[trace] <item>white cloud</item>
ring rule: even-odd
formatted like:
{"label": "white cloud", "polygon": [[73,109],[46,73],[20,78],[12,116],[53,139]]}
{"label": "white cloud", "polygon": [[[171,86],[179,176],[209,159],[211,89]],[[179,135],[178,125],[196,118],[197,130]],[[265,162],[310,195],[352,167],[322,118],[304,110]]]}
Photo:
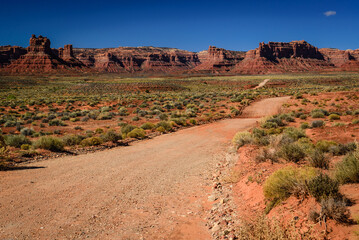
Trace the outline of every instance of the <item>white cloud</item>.
{"label": "white cloud", "polygon": [[327,17],[336,15],[336,11],[327,11],[323,13],[325,14],[323,15],[327,16]]}

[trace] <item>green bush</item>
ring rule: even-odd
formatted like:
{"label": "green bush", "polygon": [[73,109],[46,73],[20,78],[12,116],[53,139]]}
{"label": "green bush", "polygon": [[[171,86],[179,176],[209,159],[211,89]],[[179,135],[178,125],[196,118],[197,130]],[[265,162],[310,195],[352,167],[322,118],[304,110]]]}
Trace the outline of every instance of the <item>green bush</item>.
{"label": "green bush", "polygon": [[58,119],[54,119],[50,121],[49,122],[49,126],[66,126],[66,124],[62,121]]}
{"label": "green bush", "polygon": [[56,152],[65,150],[64,149],[64,142],[60,139],[55,137],[51,137],[43,136],[35,142],[34,147],[44,149]]}
{"label": "green bush", "polygon": [[85,147],[86,146],[97,146],[102,144],[103,142],[103,140],[99,137],[88,137],[90,138],[83,139],[80,144],[80,145]]}
{"label": "green bush", "polygon": [[105,134],[101,136],[102,138],[105,142],[111,142],[116,143],[117,141],[122,139],[122,136],[114,131],[115,130],[110,130],[105,133]]}
{"label": "green bush", "polygon": [[72,146],[79,145],[84,138],[84,137],[78,135],[72,134],[71,135],[67,135],[62,138],[63,141],[66,146]]}
{"label": "green bush", "polygon": [[24,135],[25,136],[30,136],[35,132],[32,128],[28,128],[26,127],[20,130],[20,134]]}
{"label": "green bush", "polygon": [[308,129],[310,127],[308,123],[306,122],[305,122],[301,124],[300,128],[303,129]]}
{"label": "green bush", "polygon": [[138,127],[131,125],[126,125],[121,128],[121,133],[123,134],[127,134]]}
{"label": "green bush", "polygon": [[287,128],[282,132],[286,135],[290,137],[295,141],[296,141],[301,138],[305,138],[306,136],[305,132],[301,129],[296,128],[292,127],[289,127]]}
{"label": "green bush", "polygon": [[156,124],[156,129],[160,128],[158,127],[162,127],[166,130],[164,131],[171,131],[172,129],[172,127],[170,123],[166,121],[162,121]]}
{"label": "green bush", "polygon": [[284,158],[286,160],[290,162],[294,162],[296,163],[305,158],[306,156],[306,154],[304,150],[300,144],[298,143],[289,143],[291,144],[286,144],[281,147],[280,152],[280,156]]}
{"label": "green bush", "polygon": [[23,150],[29,150],[31,146],[32,145],[26,144],[22,144],[20,148]]}
{"label": "green bush", "polygon": [[356,152],[352,153],[345,157],[343,161],[337,164],[335,170],[335,176],[338,181],[343,184],[348,183],[359,183],[359,151],[357,150]]}
{"label": "green bush", "polygon": [[330,114],[329,117],[330,120],[339,120],[340,118],[341,117],[337,114]]}
{"label": "green bush", "polygon": [[297,194],[299,192],[303,192],[307,191],[306,183],[312,179],[317,175],[318,171],[314,168],[302,168],[287,167],[280,169],[275,172],[271,175],[269,177],[265,182],[263,188],[264,196],[271,201],[276,200],[285,200],[293,194]]}
{"label": "green bush", "polygon": [[141,139],[145,138],[146,134],[144,130],[140,128],[135,128],[137,129],[134,129],[126,135],[128,136],[126,137]]}
{"label": "green bush", "polygon": [[238,148],[244,146],[246,144],[250,144],[254,142],[254,139],[250,132],[246,131],[244,132],[237,132],[234,137],[233,136],[232,143]]}
{"label": "green bush", "polygon": [[321,127],[325,125],[325,122],[321,120],[316,120],[311,122],[311,126],[312,128],[316,128]]}
{"label": "green bush", "polygon": [[326,198],[332,197],[336,199],[338,199],[342,198],[341,194],[339,192],[339,182],[330,178],[328,175],[321,173],[309,181],[308,182],[308,188],[310,195],[311,195],[319,202],[323,199],[328,199]]}
{"label": "green bush", "polygon": [[9,135],[5,136],[5,141],[6,145],[14,147],[19,148],[24,144],[27,144],[32,145],[31,140],[30,140],[23,135]]}
{"label": "green bush", "polygon": [[329,159],[325,156],[324,152],[317,149],[310,155],[309,161],[311,166],[314,167],[318,168],[327,169],[329,168]]}
{"label": "green bush", "polygon": [[142,129],[147,130],[153,130],[151,129],[155,128],[155,124],[154,124],[150,122],[147,122],[141,125],[141,127]]}
{"label": "green bush", "polygon": [[323,152],[329,152],[329,151],[332,146],[336,146],[338,145],[337,143],[333,141],[323,140],[319,140],[316,144],[315,148]]}

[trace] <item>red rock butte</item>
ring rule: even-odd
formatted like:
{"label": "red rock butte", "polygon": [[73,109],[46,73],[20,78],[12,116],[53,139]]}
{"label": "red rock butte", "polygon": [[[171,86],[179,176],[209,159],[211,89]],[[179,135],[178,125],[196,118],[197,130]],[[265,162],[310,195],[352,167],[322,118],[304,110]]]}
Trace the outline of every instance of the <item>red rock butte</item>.
{"label": "red rock butte", "polygon": [[29,47],[25,48],[14,46],[0,46],[0,72],[4,74],[36,74],[62,72],[105,72],[129,74],[143,73],[156,74],[258,74],[274,73],[318,71],[359,71],[359,50],[343,50],[328,48],[318,49],[305,41],[279,42],[260,43],[257,49],[246,52],[228,50],[210,45],[207,51],[193,52],[171,48],[147,47],[126,47],[95,49],[91,48],[73,48],[70,44],[58,49],[51,48],[51,42],[47,37],[31,35]]}

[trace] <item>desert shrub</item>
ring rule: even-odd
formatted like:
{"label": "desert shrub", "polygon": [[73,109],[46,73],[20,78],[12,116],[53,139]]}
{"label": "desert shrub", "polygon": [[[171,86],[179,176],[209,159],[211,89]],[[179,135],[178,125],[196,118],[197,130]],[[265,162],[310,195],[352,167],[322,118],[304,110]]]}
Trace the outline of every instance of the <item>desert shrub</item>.
{"label": "desert shrub", "polygon": [[24,144],[32,144],[30,140],[23,135],[9,135],[5,136],[5,141],[6,145],[14,147],[19,148]]}
{"label": "desert shrub", "polygon": [[31,146],[30,144],[22,144],[20,148],[23,150],[29,150]]}
{"label": "desert shrub", "polygon": [[121,107],[119,110],[119,115],[121,116],[125,116],[129,115],[126,108],[125,107]]}
{"label": "desert shrub", "polygon": [[65,121],[70,120],[70,117],[68,116],[64,116],[60,118],[62,119],[60,120]]}
{"label": "desert shrub", "polygon": [[306,136],[305,132],[301,129],[296,128],[292,127],[289,127],[287,128],[282,132],[286,135],[290,137],[295,141],[299,140],[298,139],[306,137]]}
{"label": "desert shrub", "polygon": [[90,120],[91,119],[87,116],[85,116],[81,118],[82,123],[83,122],[86,122]]}
{"label": "desert shrub", "polygon": [[186,126],[187,124],[186,119],[182,117],[178,118],[171,118],[171,122],[172,121],[177,125],[182,126]]}
{"label": "desert shrub", "polygon": [[340,144],[340,143],[336,145],[333,145],[329,147],[329,153],[331,153],[336,156],[346,155],[346,154],[350,152],[355,151],[356,147],[356,143],[355,142],[351,142],[351,143],[344,144]]}
{"label": "desert shrub", "polygon": [[256,138],[260,138],[262,137],[267,136],[267,132],[264,130],[257,128],[253,128],[252,132],[252,136]]}
{"label": "desert shrub", "polygon": [[35,132],[32,128],[28,128],[26,127],[20,130],[20,134],[24,135],[25,136],[30,136]]}
{"label": "desert shrub", "polygon": [[339,182],[330,178],[328,175],[321,173],[309,181],[308,182],[308,189],[311,196],[313,196],[319,203],[322,199],[326,199],[330,197],[337,199],[341,199],[343,197],[342,196],[339,192]]}
{"label": "desert shrub", "polygon": [[101,128],[97,128],[95,131],[96,134],[101,134],[105,131]]}
{"label": "desert shrub", "polygon": [[310,127],[308,123],[305,122],[301,124],[300,128],[302,129],[306,129]]}
{"label": "desert shrub", "polygon": [[163,127],[165,130],[166,131],[171,131],[172,129],[172,127],[170,123],[166,121],[162,121],[158,123],[157,122],[156,127],[157,131],[159,127]]}
{"label": "desert shrub", "polygon": [[337,164],[335,170],[335,176],[338,181],[343,184],[348,183],[359,183],[359,151],[357,150],[356,152],[352,153],[345,157],[343,161]]}
{"label": "desert shrub", "polygon": [[4,127],[15,127],[16,125],[16,121],[9,120],[4,123]]}
{"label": "desert shrub", "polygon": [[113,118],[113,114],[109,112],[101,112],[97,117],[96,119],[99,120],[108,120]]}
{"label": "desert shrub", "polygon": [[306,114],[302,114],[302,116],[301,114],[299,118],[303,120],[307,119],[308,116]]}
{"label": "desert shrub", "polygon": [[328,115],[329,115],[329,112],[323,109],[315,109],[311,111],[311,117],[316,118],[323,118]]}
{"label": "desert shrub", "polygon": [[359,119],[353,119],[352,122],[352,124],[359,124]]}
{"label": "desert shrub", "polygon": [[116,143],[117,141],[122,139],[122,136],[114,131],[115,130],[110,130],[108,131],[103,135],[100,137],[106,142],[111,142]]}
{"label": "desert shrub", "polygon": [[252,136],[250,132],[246,131],[244,132],[237,132],[234,137],[233,136],[232,143],[238,148],[244,146],[246,144],[250,144],[254,142],[254,138]]}
{"label": "desert shrub", "polygon": [[296,228],[294,220],[288,224],[283,224],[280,220],[276,219],[271,219],[264,215],[259,215],[253,221],[249,221],[245,219],[241,219],[241,224],[238,228],[236,232],[238,239],[253,240],[275,240],[284,239],[288,240],[307,239],[315,239],[311,237],[313,235],[310,231],[301,237]]}
{"label": "desert shrub", "polygon": [[281,147],[280,152],[280,156],[286,160],[286,161],[293,162],[297,163],[298,162],[306,157],[306,154],[304,150],[300,144],[298,143],[289,143],[291,144],[286,144]]}
{"label": "desert shrub", "polygon": [[126,135],[128,136],[126,137],[141,139],[145,138],[146,134],[144,130],[140,128],[136,128],[134,129]]}
{"label": "desert shrub", "polygon": [[190,124],[194,125],[198,124],[197,123],[196,119],[190,119],[189,122]]}
{"label": "desert shrub", "polygon": [[323,118],[326,116],[321,112],[317,112],[319,111],[315,112],[312,112],[311,115],[312,118]]}
{"label": "desert shrub", "polygon": [[278,161],[278,157],[275,149],[273,148],[268,148],[264,147],[266,148],[261,148],[255,158],[255,160],[257,163],[262,162],[266,162],[264,161],[269,160],[273,163]]}
{"label": "desert shrub", "polygon": [[327,169],[329,168],[329,159],[325,156],[324,152],[321,151],[317,149],[314,152],[309,155],[309,161],[311,166],[314,167],[318,168]]}
{"label": "desert shrub", "polygon": [[66,124],[62,121],[58,119],[54,119],[49,121],[49,126],[66,126]]}
{"label": "desert shrub", "polygon": [[311,126],[312,128],[316,128],[324,126],[325,122],[321,120],[315,120],[311,122]]}
{"label": "desert shrub", "polygon": [[327,218],[332,219],[340,223],[345,223],[349,222],[350,214],[349,210],[347,209],[345,201],[340,199],[330,198],[326,198],[328,199],[322,199],[321,204],[321,211],[320,216],[323,218]]}
{"label": "desert shrub", "polygon": [[281,169],[280,169],[275,172],[271,175],[269,177],[265,182],[263,188],[264,196],[268,199],[272,201],[278,201],[285,200],[293,194],[297,194],[301,192],[307,192],[306,182],[310,181],[312,179],[317,175],[318,171],[314,168],[302,168],[286,167]]}
{"label": "desert shrub", "polygon": [[147,122],[141,125],[141,127],[142,129],[147,130],[153,130],[151,129],[155,128],[155,124],[154,124],[150,122]]}
{"label": "desert shrub", "polygon": [[158,116],[161,121],[167,121],[168,119],[168,115],[164,113],[162,113]]}
{"label": "desert shrub", "polygon": [[135,125],[128,125],[130,124],[123,126],[121,129],[121,133],[123,134],[127,134],[138,127],[134,126]]}
{"label": "desert shrub", "polygon": [[84,137],[79,135],[71,134],[72,135],[67,135],[62,138],[63,141],[66,146],[72,146],[79,145],[84,138]]}
{"label": "desert shrub", "polygon": [[99,137],[91,137],[83,139],[80,143],[80,145],[85,147],[86,146],[97,146],[102,144],[103,142],[103,140]]}
{"label": "desert shrub", "polygon": [[341,117],[337,114],[330,114],[329,117],[330,120],[339,120],[340,118]]}
{"label": "desert shrub", "polygon": [[135,116],[130,120],[135,121],[139,121],[141,119],[137,116]]}
{"label": "desert shrub", "polygon": [[337,143],[333,141],[324,140],[320,140],[316,143],[315,147],[317,147],[315,148],[323,152],[329,152],[330,147],[339,145]]}
{"label": "desert shrub", "polygon": [[156,131],[163,133],[166,132],[165,128],[161,126],[159,127],[158,128],[157,126]]}
{"label": "desert shrub", "polygon": [[34,147],[44,149],[56,152],[65,150],[64,149],[64,143],[62,140],[62,139],[54,137],[43,136],[34,143]]}

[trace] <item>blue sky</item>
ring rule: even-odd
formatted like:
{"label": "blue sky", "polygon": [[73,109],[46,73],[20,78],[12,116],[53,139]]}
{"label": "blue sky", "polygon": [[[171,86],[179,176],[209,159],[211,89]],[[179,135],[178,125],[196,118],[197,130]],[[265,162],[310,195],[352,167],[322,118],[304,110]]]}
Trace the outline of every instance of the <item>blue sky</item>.
{"label": "blue sky", "polygon": [[280,1],[268,0],[229,1],[225,0],[218,1],[186,0],[153,0],[121,1],[99,0],[59,1],[49,0],[45,1],[35,0],[29,1],[15,0],[9,1],[1,0],[0,13],[2,19],[0,25],[0,45],[12,45],[27,46],[31,34],[41,35],[49,37],[52,43],[52,47],[60,47],[66,44],[72,44],[76,47],[90,47],[99,48],[125,46],[147,46],[174,47],[194,51],[201,51],[211,45],[232,50],[249,50],[258,47],[258,42],[304,40],[318,47],[330,47],[342,49],[359,49],[359,0],[343,0],[339,1],[327,0],[284,0]]}

